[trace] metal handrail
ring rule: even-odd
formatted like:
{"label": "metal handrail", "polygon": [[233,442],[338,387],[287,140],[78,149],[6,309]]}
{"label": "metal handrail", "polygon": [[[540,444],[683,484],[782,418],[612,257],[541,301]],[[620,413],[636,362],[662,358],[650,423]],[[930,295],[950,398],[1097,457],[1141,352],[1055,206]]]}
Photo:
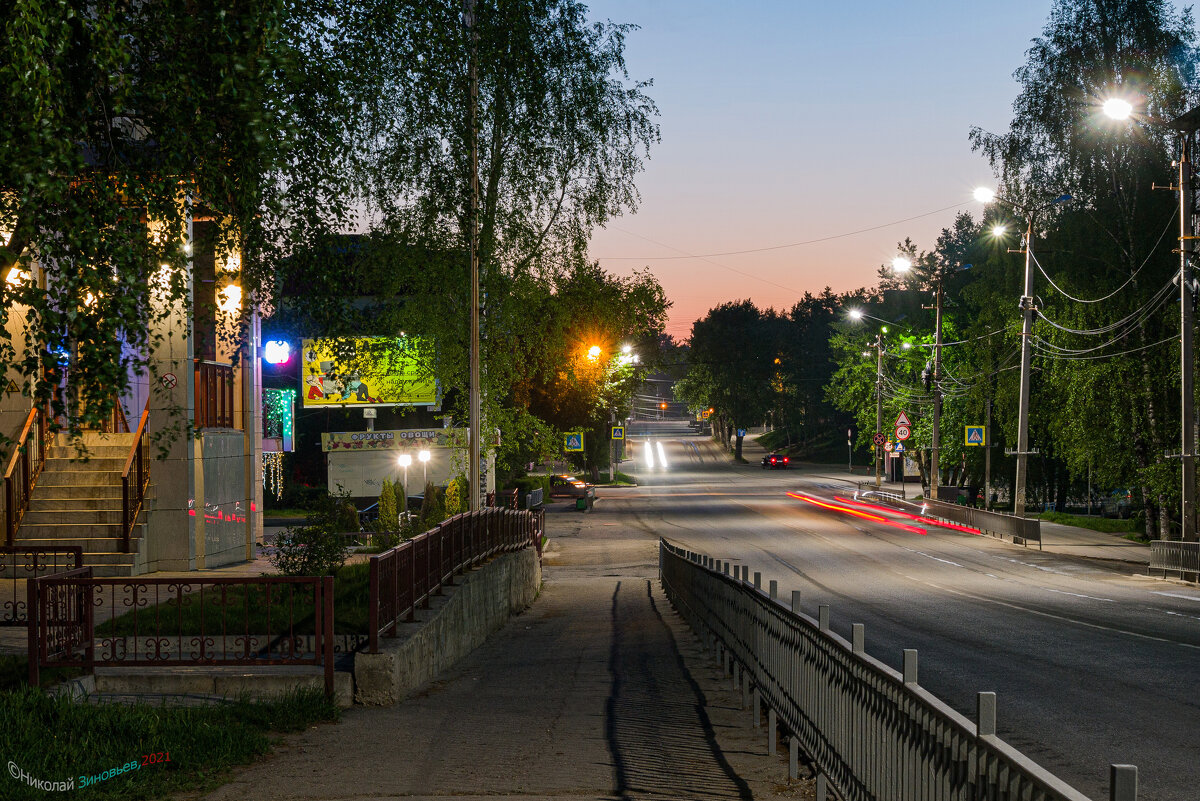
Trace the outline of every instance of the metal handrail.
{"label": "metal handrail", "polygon": [[122,549],[124,553],[130,553],[132,532],[142,508],[149,479],[148,459],[146,453],[145,429],[148,421],[149,397],[142,414],[122,472]]}
{"label": "metal handrail", "polygon": [[[775,586],[763,593],[758,573],[750,584],[745,566],[741,577],[729,576],[729,565],[660,540],[660,574],[667,598],[707,645],[716,649],[723,667],[742,677],[743,694],[752,686],[780,723],[846,801],[886,798],[926,798],[949,799],[1018,798],[1033,801],[1088,801],[1085,796],[995,735],[995,694],[980,692],[977,723],[971,721],[918,685],[916,651],[905,651],[905,671],[898,672],[863,652],[863,630],[856,625],[853,644],[829,630],[828,607],[822,607],[816,620],[777,600]],[[1134,801],[1137,792],[1128,793],[1130,766],[1112,766],[1114,801]]]}
{"label": "metal handrail", "polygon": [[[46,418],[36,406],[30,410],[4,474],[6,509],[6,545],[12,546],[21,521],[27,509],[33,488],[36,484],[45,463],[45,449],[47,438]],[[36,440],[30,437],[35,422],[38,423]],[[31,457],[30,449],[36,445]],[[22,469],[17,473],[18,465]]]}

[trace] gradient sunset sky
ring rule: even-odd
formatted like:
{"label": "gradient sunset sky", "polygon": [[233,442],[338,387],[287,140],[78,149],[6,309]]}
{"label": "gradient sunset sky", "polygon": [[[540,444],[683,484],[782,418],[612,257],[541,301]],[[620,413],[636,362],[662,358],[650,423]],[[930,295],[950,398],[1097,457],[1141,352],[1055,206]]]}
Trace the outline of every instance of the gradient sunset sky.
{"label": "gradient sunset sky", "polygon": [[[637,182],[643,198],[638,213],[618,218],[594,234],[590,254],[620,275],[648,265],[673,301],[667,332],[683,340],[694,322],[718,303],[745,298],[786,311],[805,291],[846,290],[875,283],[878,266],[891,260],[897,242],[908,236],[926,250],[959,210],[981,213],[970,192],[979,184],[995,185],[986,160],[971,151],[967,136],[972,124],[996,132],[1006,129],[1018,88],[1011,76],[1049,16],[1051,0],[993,3],[916,0],[904,3],[869,0],[846,3],[764,0],[590,0],[591,18],[640,25],[626,40],[630,78],[655,80],[649,93],[659,105],[662,139]],[[879,226],[877,230],[761,253],[690,258],[664,258],[762,248],[820,239]]]}

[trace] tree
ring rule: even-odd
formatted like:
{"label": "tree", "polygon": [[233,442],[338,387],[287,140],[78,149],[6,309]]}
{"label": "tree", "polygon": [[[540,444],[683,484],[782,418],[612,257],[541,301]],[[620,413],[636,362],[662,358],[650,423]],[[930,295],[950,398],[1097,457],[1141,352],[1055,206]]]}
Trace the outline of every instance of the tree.
{"label": "tree", "polygon": [[[707,316],[693,324],[690,346],[691,361],[687,380],[676,386],[676,393],[693,405],[711,406],[717,419],[713,429],[720,428],[727,443],[730,429],[737,431],[762,423],[772,405],[780,317],[772,310],[763,313],[749,300],[727,303],[710,310]],[[742,460],[742,435],[736,435],[735,458]]]}

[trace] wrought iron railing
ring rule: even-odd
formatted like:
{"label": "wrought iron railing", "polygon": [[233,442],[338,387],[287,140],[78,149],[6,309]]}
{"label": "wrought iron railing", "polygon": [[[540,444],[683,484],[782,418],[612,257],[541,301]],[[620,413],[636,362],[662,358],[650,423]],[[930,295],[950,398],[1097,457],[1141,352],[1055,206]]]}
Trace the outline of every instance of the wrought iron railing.
{"label": "wrought iron railing", "polygon": [[453,576],[502,552],[519,550],[532,546],[541,552],[541,538],[544,527],[544,511],[518,511],[493,507],[454,516],[431,530],[371,558],[369,564],[369,645],[371,653],[378,653],[380,635],[395,636],[399,621],[413,619],[417,608],[428,605],[430,596],[439,594],[444,586],[452,582]]}
{"label": "wrought iron railing", "polygon": [[146,430],[148,420],[149,398],[147,404],[141,415],[122,473],[122,552],[129,553],[131,549],[131,536],[143,506],[146,492],[149,482],[149,471],[148,438]]}
{"label": "wrought iron railing", "polygon": [[1151,548],[1149,571],[1162,571],[1164,578],[1168,572],[1178,573],[1181,579],[1200,580],[1200,542],[1191,542],[1160,540],[1150,542]]}
{"label": "wrought iron railing", "polygon": [[[661,541],[660,566],[663,589],[671,603],[741,685],[744,698],[750,688],[768,707],[770,721],[790,731],[793,749],[803,749],[820,772],[818,788],[827,780],[844,801],[888,799],[1087,801],[1086,797],[995,735],[995,694],[979,693],[977,721],[972,722],[918,685],[917,651],[905,651],[902,674],[864,653],[862,627],[855,624],[852,643],[829,630],[828,607],[821,607],[816,620],[796,610],[798,592],[792,596],[792,609],[776,600],[774,586],[766,592],[749,580],[747,567],[730,577],[730,564]],[[1111,765],[1112,801],[1136,800],[1136,768]]]}
{"label": "wrought iron railing", "polygon": [[24,583],[30,579],[55,574],[82,567],[82,548],[75,546],[0,546],[0,588],[4,588],[0,600],[0,626],[26,625],[28,619],[27,597]]}
{"label": "wrought iron railing", "polygon": [[332,695],[334,663],[334,577],[270,577],[94,578],[86,568],[28,581],[30,684],[38,684],[40,669],[52,667],[188,666],[323,666],[326,692]]}
{"label": "wrought iron railing", "polygon": [[12,546],[21,521],[28,506],[32,491],[45,464],[48,441],[48,416],[36,407],[30,410],[4,473],[5,501],[6,545]]}
{"label": "wrought iron railing", "polygon": [[234,367],[230,364],[201,360],[195,361],[194,401],[194,428],[236,428],[234,417],[234,388],[235,384]]}

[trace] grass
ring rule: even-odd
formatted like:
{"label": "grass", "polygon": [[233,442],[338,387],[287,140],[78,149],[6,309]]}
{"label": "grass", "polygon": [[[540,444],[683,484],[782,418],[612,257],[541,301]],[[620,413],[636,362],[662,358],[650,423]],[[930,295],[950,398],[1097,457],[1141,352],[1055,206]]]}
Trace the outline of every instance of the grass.
{"label": "grass", "polygon": [[1039,517],[1045,521],[1094,530],[1107,533],[1136,533],[1135,521],[1127,519],[1114,519],[1083,516],[1054,512],[1043,512]]}
{"label": "grass", "polygon": [[636,480],[631,476],[620,471],[616,471],[616,482],[610,482],[608,471],[602,471],[598,473],[598,479],[597,483],[601,484],[617,486],[636,486]]}
{"label": "grass", "polygon": [[264,509],[262,513],[264,518],[306,518],[312,511],[296,508],[281,508],[279,509]]}
{"label": "grass", "polygon": [[[202,604],[198,592],[185,596],[181,606],[173,599],[125,613],[97,625],[97,636],[132,636],[135,630],[144,635],[150,626],[159,626],[160,636],[191,635],[199,634],[202,628],[207,633],[220,633],[223,621],[231,634],[249,629],[252,634],[282,634],[290,615],[294,621],[295,634],[313,634],[315,621],[311,599],[298,592],[295,596],[273,589],[269,605],[262,585],[229,585],[223,593],[206,590]],[[359,563],[342,568],[335,579],[334,602],[334,634],[366,634],[368,629],[369,563]]]}
{"label": "grass", "polygon": [[[47,781],[76,780],[70,798],[95,799],[153,799],[176,793],[204,791],[213,788],[232,766],[246,764],[271,749],[273,733],[299,731],[315,723],[337,721],[338,708],[321,690],[301,690],[256,704],[244,699],[228,704],[194,707],[78,703],[66,698],[52,698],[39,689],[24,688],[0,693],[0,753],[31,777]],[[0,776],[0,796],[8,801],[44,800],[52,794],[15,780],[7,769]],[[141,767],[82,788],[80,776],[95,776],[111,768],[142,761],[143,754],[169,754],[170,761]]]}

